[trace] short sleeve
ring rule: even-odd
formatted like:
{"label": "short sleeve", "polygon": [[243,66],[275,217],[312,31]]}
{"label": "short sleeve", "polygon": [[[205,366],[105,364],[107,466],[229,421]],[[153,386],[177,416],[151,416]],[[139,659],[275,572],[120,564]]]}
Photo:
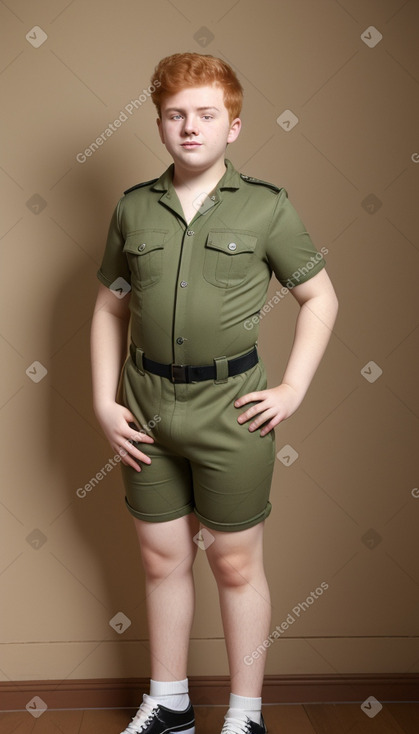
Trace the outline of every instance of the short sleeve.
{"label": "short sleeve", "polygon": [[104,253],[101,265],[97,273],[97,277],[105,286],[109,287],[113,285],[119,278],[123,278],[128,284],[131,284],[131,275],[127,259],[123,249],[125,242],[120,226],[122,198],[118,203],[113,213],[110,224]]}
{"label": "short sleeve", "polygon": [[289,289],[308,280],[324,268],[326,264],[322,254],[314,246],[299,216],[290,201],[286,190],[281,188],[269,232],[266,253],[269,264],[280,283]]}

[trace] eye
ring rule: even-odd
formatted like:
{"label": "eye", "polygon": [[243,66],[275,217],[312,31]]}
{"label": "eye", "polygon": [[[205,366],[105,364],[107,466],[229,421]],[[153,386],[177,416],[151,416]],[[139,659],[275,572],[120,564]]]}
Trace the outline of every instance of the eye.
{"label": "eye", "polygon": [[214,118],[210,115],[203,115],[203,119],[208,120],[212,119]]}
{"label": "eye", "polygon": [[173,120],[180,119],[181,119],[182,116],[178,113],[173,115],[169,118],[171,119],[175,119]]}

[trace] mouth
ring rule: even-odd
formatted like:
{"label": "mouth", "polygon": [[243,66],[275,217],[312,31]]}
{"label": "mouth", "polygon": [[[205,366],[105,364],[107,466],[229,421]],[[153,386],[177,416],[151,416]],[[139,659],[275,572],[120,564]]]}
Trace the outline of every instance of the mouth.
{"label": "mouth", "polygon": [[192,141],[188,141],[182,144],[181,143],[181,147],[188,148],[200,147],[201,145],[202,144]]}

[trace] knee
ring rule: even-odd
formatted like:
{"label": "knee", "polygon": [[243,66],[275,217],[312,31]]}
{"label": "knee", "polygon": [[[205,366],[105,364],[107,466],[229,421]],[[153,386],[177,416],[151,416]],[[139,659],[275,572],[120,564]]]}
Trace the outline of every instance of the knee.
{"label": "knee", "polygon": [[190,573],[193,565],[194,557],[193,552],[182,557],[177,552],[165,552],[159,549],[147,548],[141,548],[143,566],[147,579],[153,582],[159,582],[169,577],[178,577]]}
{"label": "knee", "polygon": [[231,588],[240,588],[248,585],[254,571],[254,563],[246,551],[236,551],[231,553],[214,555],[209,559],[214,576],[218,585]]}

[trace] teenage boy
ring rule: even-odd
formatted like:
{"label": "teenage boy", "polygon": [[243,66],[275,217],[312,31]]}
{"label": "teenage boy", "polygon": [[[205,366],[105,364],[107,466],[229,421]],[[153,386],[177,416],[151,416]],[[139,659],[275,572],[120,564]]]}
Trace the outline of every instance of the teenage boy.
{"label": "teenage boy", "polygon": [[[248,667],[243,660],[267,638],[270,628],[270,599],[262,558],[263,526],[271,508],[268,500],[275,454],[274,428],[298,409],[324,352],[336,317],[337,300],[321,258],[282,188],[239,173],[225,157],[226,146],[238,139],[243,88],[231,68],[218,58],[186,52],[161,60],[153,74],[153,101],[157,107],[159,135],[174,162],[159,178],[133,187],[120,199],[113,216],[99,276],[101,282],[92,324],[92,362],[95,413],[113,449],[121,453],[127,507],[133,515],[144,564],[151,657],[151,689],[124,734],[195,733],[194,716],[188,693],[187,655],[194,608],[193,566],[200,523],[208,560],[217,583],[231,678],[231,694],[222,734],[266,734],[261,708],[264,655]],[[264,367],[256,352],[257,314],[264,303],[271,272],[288,287],[300,306],[292,349],[281,384],[267,390]],[[126,361],[126,337],[131,312],[131,347]]]}

